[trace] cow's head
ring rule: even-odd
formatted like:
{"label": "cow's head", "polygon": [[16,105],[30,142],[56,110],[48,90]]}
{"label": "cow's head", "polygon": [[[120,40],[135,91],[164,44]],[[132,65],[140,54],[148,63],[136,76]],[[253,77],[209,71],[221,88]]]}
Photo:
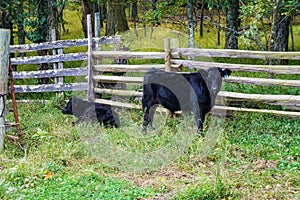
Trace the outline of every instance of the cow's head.
{"label": "cow's head", "polygon": [[223,70],[220,68],[215,67],[213,68],[209,68],[207,71],[207,86],[212,96],[213,95],[215,97],[219,91],[221,87],[222,83],[222,77],[224,77],[226,78],[230,76],[231,72],[231,70],[227,69]]}
{"label": "cow's head", "polygon": [[64,114],[68,114],[73,115],[73,113],[72,109],[73,105],[72,106],[73,102],[73,100],[74,99],[70,98],[66,106],[62,109],[62,113]]}

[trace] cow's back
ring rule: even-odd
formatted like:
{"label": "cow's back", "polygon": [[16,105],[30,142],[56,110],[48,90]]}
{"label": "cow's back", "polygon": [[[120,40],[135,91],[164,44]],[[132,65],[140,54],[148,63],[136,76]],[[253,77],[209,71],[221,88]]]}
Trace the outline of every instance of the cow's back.
{"label": "cow's back", "polygon": [[195,103],[206,104],[210,104],[209,92],[206,85],[205,80],[203,77],[208,73],[203,70],[201,72],[185,74],[181,74],[172,72],[165,72],[161,70],[157,69],[151,69],[144,75],[144,83],[143,106],[150,104],[150,106],[154,104],[159,104],[173,112],[181,110],[193,110],[193,106],[195,106]]}

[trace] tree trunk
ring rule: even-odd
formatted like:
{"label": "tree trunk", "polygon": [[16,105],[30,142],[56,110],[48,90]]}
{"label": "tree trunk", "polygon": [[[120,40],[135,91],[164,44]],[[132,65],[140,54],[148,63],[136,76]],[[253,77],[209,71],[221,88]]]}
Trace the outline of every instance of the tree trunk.
{"label": "tree trunk", "polygon": [[[281,1],[279,0],[273,0],[275,4],[273,11],[273,18],[271,31],[270,42],[270,51],[274,51],[275,47],[276,36],[278,27],[278,7]],[[273,64],[271,60],[269,64],[271,65]]]}
{"label": "tree trunk", "polygon": [[293,32],[292,20],[291,18],[290,27],[291,41],[291,51],[295,51],[294,35]]}
{"label": "tree trunk", "polygon": [[135,2],[132,2],[132,8],[131,12],[132,11],[131,15],[134,23],[134,32],[137,37],[138,35],[136,26],[138,15],[138,10],[137,1],[133,1]]}
{"label": "tree trunk", "polygon": [[[18,43],[19,45],[24,44],[25,44],[25,34],[24,23],[24,19],[22,18],[18,18],[17,24],[18,30],[18,34],[17,32],[18,38]],[[18,12],[24,12],[23,7],[23,5],[20,5],[18,8]]]}
{"label": "tree trunk", "polygon": [[127,31],[129,28],[125,12],[125,0],[122,0],[121,2],[118,0],[108,0],[108,9],[107,18],[106,35],[114,35],[118,33]]}
{"label": "tree trunk", "polygon": [[201,6],[200,21],[200,37],[203,37],[203,28],[204,14],[204,0],[201,0]]}
{"label": "tree trunk", "polygon": [[[87,35],[87,16],[88,14],[92,14],[93,5],[92,4],[91,0],[81,0],[82,16],[81,22],[82,24],[83,31],[85,38],[89,37]],[[93,16],[91,19],[92,19],[92,25],[95,23],[93,21]],[[92,32],[94,33],[93,25],[92,28]]]}
{"label": "tree trunk", "polygon": [[277,51],[288,51],[288,47],[289,31],[291,17],[285,15],[281,15],[278,20],[277,30],[276,39],[274,50]]}
{"label": "tree trunk", "polygon": [[131,8],[132,6],[131,11],[131,19],[134,20],[136,19],[137,21],[138,13],[138,6],[137,1],[133,1],[131,4]]}
{"label": "tree trunk", "polygon": [[57,10],[57,25],[56,23],[57,31],[57,40],[60,40],[61,38],[61,29],[62,27],[64,32],[65,31],[63,23],[64,22],[63,17],[63,12],[66,6],[67,2],[67,0],[62,0],[62,2],[61,6],[56,8]]}
{"label": "tree trunk", "polygon": [[193,48],[195,47],[194,34],[194,28],[193,11],[193,5],[192,0],[187,0],[187,6],[186,4],[187,8],[186,6],[187,11],[188,27],[188,46],[189,48]]}
{"label": "tree trunk", "polygon": [[9,29],[10,29],[10,23],[9,19],[8,14],[6,11],[2,11],[1,14],[1,23],[0,28]]}
{"label": "tree trunk", "polygon": [[[150,33],[151,37],[150,35],[151,38],[154,30],[154,26],[158,24],[158,19],[155,15],[154,21],[151,22],[151,35]],[[152,8],[153,13],[155,13],[156,10],[156,6],[157,0],[152,0],[151,6]]]}
{"label": "tree trunk", "polygon": [[221,44],[221,38],[220,40],[221,36],[220,38],[221,28],[221,23],[220,25],[221,21],[220,10],[218,7],[217,11],[218,21],[217,36],[217,45],[220,46]]}
{"label": "tree trunk", "polygon": [[[24,25],[24,18],[17,18],[17,26],[18,30],[17,34],[18,40],[18,45],[26,44],[25,43],[25,34],[26,36]],[[17,9],[18,9],[18,13],[23,13],[24,11],[24,9],[23,4],[20,4]],[[26,55],[25,51],[20,53],[20,51],[17,56],[18,57],[25,57]],[[12,65],[13,71],[17,71],[17,65],[13,65],[13,67]]]}
{"label": "tree trunk", "polygon": [[[152,7],[152,11],[154,11],[155,12],[157,8],[156,9],[157,0],[152,0],[152,5],[151,3]],[[159,23],[158,18],[156,15],[154,20],[156,21],[152,24],[152,26],[161,24]]]}
{"label": "tree trunk", "polygon": [[228,49],[238,49],[238,33],[237,33],[239,21],[238,23],[239,14],[239,10],[238,12],[239,6],[239,0],[232,0],[228,2],[230,3],[228,10],[227,8],[226,21],[226,34],[225,32],[226,39],[225,48]]}
{"label": "tree trunk", "polygon": [[[11,18],[7,12],[3,11],[1,16],[2,18],[2,23],[0,27],[1,28],[7,29],[11,30],[12,33],[13,30],[13,25],[11,19]],[[14,45],[14,39],[13,34],[11,34],[10,37],[10,45]]]}
{"label": "tree trunk", "polygon": [[[288,50],[289,35],[290,21],[291,17],[285,15],[281,15],[278,20],[278,24],[279,23],[277,27],[278,27],[276,36],[276,40],[274,48],[274,51],[282,51],[287,52]],[[288,63],[288,60],[278,60],[278,64],[284,65]]]}
{"label": "tree trunk", "polygon": [[52,41],[52,31],[55,30],[55,34],[56,38],[59,38],[58,29],[58,11],[57,6],[54,6],[57,4],[56,0],[48,0],[48,6],[49,12],[47,16],[48,32],[48,41]]}
{"label": "tree trunk", "polygon": [[107,4],[106,3],[102,3],[100,7],[101,13],[101,20],[102,22],[106,21],[107,17]]}
{"label": "tree trunk", "polygon": [[[37,10],[38,25],[37,28],[40,35],[40,38],[33,42],[39,43],[48,41],[47,40],[49,31],[48,30],[48,22],[49,21],[45,20],[45,16],[48,16],[49,6],[47,1],[38,1],[37,4],[38,5]],[[48,63],[40,63],[42,64],[38,64],[38,70],[48,70],[49,68]],[[49,78],[42,78],[38,80],[40,84],[45,84],[49,83]],[[39,50],[41,51],[37,51],[37,55],[40,56],[47,55],[47,50]]]}

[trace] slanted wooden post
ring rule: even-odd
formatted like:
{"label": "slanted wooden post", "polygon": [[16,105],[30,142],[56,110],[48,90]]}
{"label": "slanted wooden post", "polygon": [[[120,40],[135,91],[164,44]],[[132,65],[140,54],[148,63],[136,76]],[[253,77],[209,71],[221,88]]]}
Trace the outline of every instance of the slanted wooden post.
{"label": "slanted wooden post", "polygon": [[5,112],[6,104],[5,99],[6,99],[5,95],[7,94],[8,82],[9,63],[10,41],[10,30],[4,29],[0,29],[0,153],[2,153],[4,148],[4,144],[5,124]]}
{"label": "slanted wooden post", "polygon": [[91,14],[87,15],[87,23],[88,41],[88,101],[94,101],[94,91],[93,74],[92,51],[92,32],[91,15],[89,15]]}

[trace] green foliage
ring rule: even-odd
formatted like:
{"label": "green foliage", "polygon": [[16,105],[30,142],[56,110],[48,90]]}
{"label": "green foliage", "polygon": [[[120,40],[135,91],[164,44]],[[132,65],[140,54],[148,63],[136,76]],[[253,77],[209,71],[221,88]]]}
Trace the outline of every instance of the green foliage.
{"label": "green foliage", "polygon": [[300,11],[300,2],[296,0],[285,0],[280,2],[278,10],[279,10],[280,14],[288,16],[293,16],[295,12],[296,13],[299,9]]}
{"label": "green foliage", "polygon": [[35,43],[41,42],[45,42],[47,38],[47,29],[41,29],[42,25],[47,23],[47,16],[44,16],[40,18],[39,19],[35,17],[27,17],[24,22],[25,29],[26,33],[26,37],[31,41]]}
{"label": "green foliage", "polygon": [[66,176],[61,176],[59,177],[53,176],[48,179],[44,179],[37,177],[26,177],[22,183],[16,184],[4,182],[0,182],[0,197],[7,199],[20,199],[18,198],[27,199],[121,199],[133,199],[144,198],[153,195],[153,191],[147,188],[143,189],[138,187],[127,181],[109,179],[95,175],[87,175],[78,177]]}
{"label": "green foliage", "polygon": [[208,5],[209,9],[219,9],[223,11],[224,13],[229,6],[229,4],[228,0],[208,0]]}
{"label": "green foliage", "polygon": [[241,23],[241,27],[246,27],[244,31],[240,35],[241,40],[247,49],[253,49],[258,46],[259,50],[269,50],[267,45],[270,41],[271,31],[271,24],[274,23],[273,14],[274,10],[278,9],[278,16],[293,16],[296,12],[296,11],[300,9],[300,5],[299,1],[292,0],[288,1],[280,1],[278,8],[276,8],[275,1],[267,0],[253,0],[241,4],[240,9],[239,8]]}
{"label": "green foliage", "polygon": [[269,25],[272,21],[272,14],[271,10],[273,9],[274,5],[273,1],[265,0],[261,1],[250,1],[246,4],[242,4],[240,7],[240,12],[241,26],[243,27],[247,27],[247,28],[241,35],[241,41],[245,44],[247,49],[250,49],[256,46],[257,46],[262,50],[267,50],[264,48],[266,48],[263,43],[263,39],[268,38],[266,39],[267,41],[270,34],[268,31],[270,29]]}
{"label": "green foliage", "polygon": [[214,184],[208,183],[210,182],[206,180],[199,184],[190,186],[183,192],[177,193],[173,199],[180,200],[195,200],[193,199],[202,200],[206,200],[225,199],[237,199],[230,193],[230,189],[228,185],[226,185],[220,181],[216,181],[218,182]]}

